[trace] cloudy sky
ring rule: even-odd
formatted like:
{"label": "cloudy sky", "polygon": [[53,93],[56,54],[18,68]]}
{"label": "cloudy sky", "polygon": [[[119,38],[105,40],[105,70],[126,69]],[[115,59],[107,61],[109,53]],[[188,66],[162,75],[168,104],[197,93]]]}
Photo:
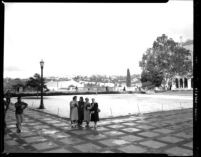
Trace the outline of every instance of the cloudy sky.
{"label": "cloudy sky", "polygon": [[94,74],[109,75],[125,75],[128,67],[130,70],[131,74],[141,74],[141,69],[139,63],[145,50],[152,46],[154,40],[160,35],[165,34],[176,41],[180,41],[180,36],[183,36],[182,40],[193,39],[193,1],[171,1],[163,4],[149,3],[106,4],[102,3],[46,3],[5,3],[5,26],[4,49],[4,77],[21,78],[26,78],[34,75],[34,73],[40,73],[40,67],[39,63],[42,58],[45,62],[44,71],[44,76],[55,76],[90,75]]}

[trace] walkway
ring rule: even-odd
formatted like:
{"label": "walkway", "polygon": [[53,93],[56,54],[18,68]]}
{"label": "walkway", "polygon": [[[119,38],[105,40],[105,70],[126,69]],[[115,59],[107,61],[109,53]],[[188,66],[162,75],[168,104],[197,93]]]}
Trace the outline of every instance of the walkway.
{"label": "walkway", "polygon": [[69,122],[59,118],[30,109],[25,110],[23,129],[21,133],[16,133],[15,119],[13,106],[11,106],[7,116],[7,123],[8,127],[4,142],[5,152],[10,153],[14,152],[39,153],[90,153],[88,152],[97,153],[164,153],[169,155],[188,156],[193,154],[193,148],[192,144],[193,138],[193,114],[192,109],[185,109],[181,110],[152,113],[136,116],[133,115],[129,116],[103,120],[99,122],[99,126],[96,130],[93,128],[80,128],[82,129],[75,128],[71,128]]}

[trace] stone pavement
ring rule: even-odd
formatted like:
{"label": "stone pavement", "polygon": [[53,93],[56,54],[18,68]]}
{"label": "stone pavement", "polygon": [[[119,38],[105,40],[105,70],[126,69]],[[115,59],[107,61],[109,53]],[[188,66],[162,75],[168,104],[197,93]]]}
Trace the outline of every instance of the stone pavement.
{"label": "stone pavement", "polygon": [[7,116],[7,128],[4,141],[5,153],[14,153],[18,152],[25,153],[150,153],[163,153],[175,156],[193,156],[193,113],[192,109],[188,109],[151,113],[140,115],[132,115],[110,119],[100,120],[98,129],[90,128],[71,128],[69,121],[30,109],[25,109],[23,129],[21,133],[16,133],[16,123],[13,106],[11,106]]}

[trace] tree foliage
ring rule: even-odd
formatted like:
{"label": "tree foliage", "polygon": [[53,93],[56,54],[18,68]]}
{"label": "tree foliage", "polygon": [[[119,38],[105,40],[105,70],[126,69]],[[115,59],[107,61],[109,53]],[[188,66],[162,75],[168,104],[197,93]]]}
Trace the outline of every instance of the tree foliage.
{"label": "tree foliage", "polygon": [[[35,75],[34,73],[34,76],[29,78],[29,80],[27,82],[26,86],[27,86],[31,87],[37,91],[37,92],[41,90],[41,79],[40,75],[36,73]],[[45,84],[45,78],[43,78],[42,82],[43,80],[43,88],[47,90],[47,86]]]}
{"label": "tree foliage", "polygon": [[159,87],[161,85],[163,78],[162,74],[160,73],[157,72],[159,71],[143,71],[141,75],[141,81],[142,83],[147,82],[151,82],[155,87]]}
{"label": "tree foliage", "polygon": [[143,54],[142,61],[139,62],[139,65],[142,69],[142,75],[141,73],[142,82],[146,80],[150,81],[157,86],[160,86],[161,83],[167,84],[171,84],[169,83],[173,81],[171,80],[177,75],[181,76],[192,75],[192,64],[190,59],[189,58],[190,54],[189,50],[187,50],[179,45],[179,44],[172,39],[167,37],[164,33],[161,37],[157,37],[156,41],[154,41],[152,48],[147,49],[147,51]]}

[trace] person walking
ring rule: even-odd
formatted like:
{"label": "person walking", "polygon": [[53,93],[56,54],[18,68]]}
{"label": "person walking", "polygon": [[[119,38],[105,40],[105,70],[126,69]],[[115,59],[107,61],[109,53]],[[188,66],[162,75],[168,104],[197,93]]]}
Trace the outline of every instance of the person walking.
{"label": "person walking", "polygon": [[17,121],[16,125],[17,129],[17,133],[20,133],[21,131],[21,127],[23,120],[23,112],[26,107],[27,109],[28,104],[24,102],[21,101],[21,96],[18,96],[17,101],[15,104],[15,107],[16,111],[15,109],[16,121]]}
{"label": "person walking", "polygon": [[7,110],[9,109],[10,101],[10,97],[6,97],[6,100],[4,100],[4,132],[7,126],[6,123],[6,118]]}
{"label": "person walking", "polygon": [[94,128],[97,128],[97,121],[99,121],[99,115],[100,109],[98,107],[98,103],[94,101],[96,100],[93,98],[92,97],[91,110],[90,108],[91,114],[91,121],[95,122],[94,123]]}
{"label": "person walking", "polygon": [[78,120],[78,107],[77,96],[74,96],[72,101],[70,103],[70,115],[71,123],[71,127],[76,127],[76,124]]}
{"label": "person walking", "polygon": [[81,127],[82,127],[82,125],[84,118],[84,102],[83,97],[80,97],[80,99],[78,103],[78,126]]}
{"label": "person walking", "polygon": [[90,112],[91,106],[88,98],[85,98],[84,109],[84,121],[86,122],[86,126],[84,127],[89,127],[90,117]]}

